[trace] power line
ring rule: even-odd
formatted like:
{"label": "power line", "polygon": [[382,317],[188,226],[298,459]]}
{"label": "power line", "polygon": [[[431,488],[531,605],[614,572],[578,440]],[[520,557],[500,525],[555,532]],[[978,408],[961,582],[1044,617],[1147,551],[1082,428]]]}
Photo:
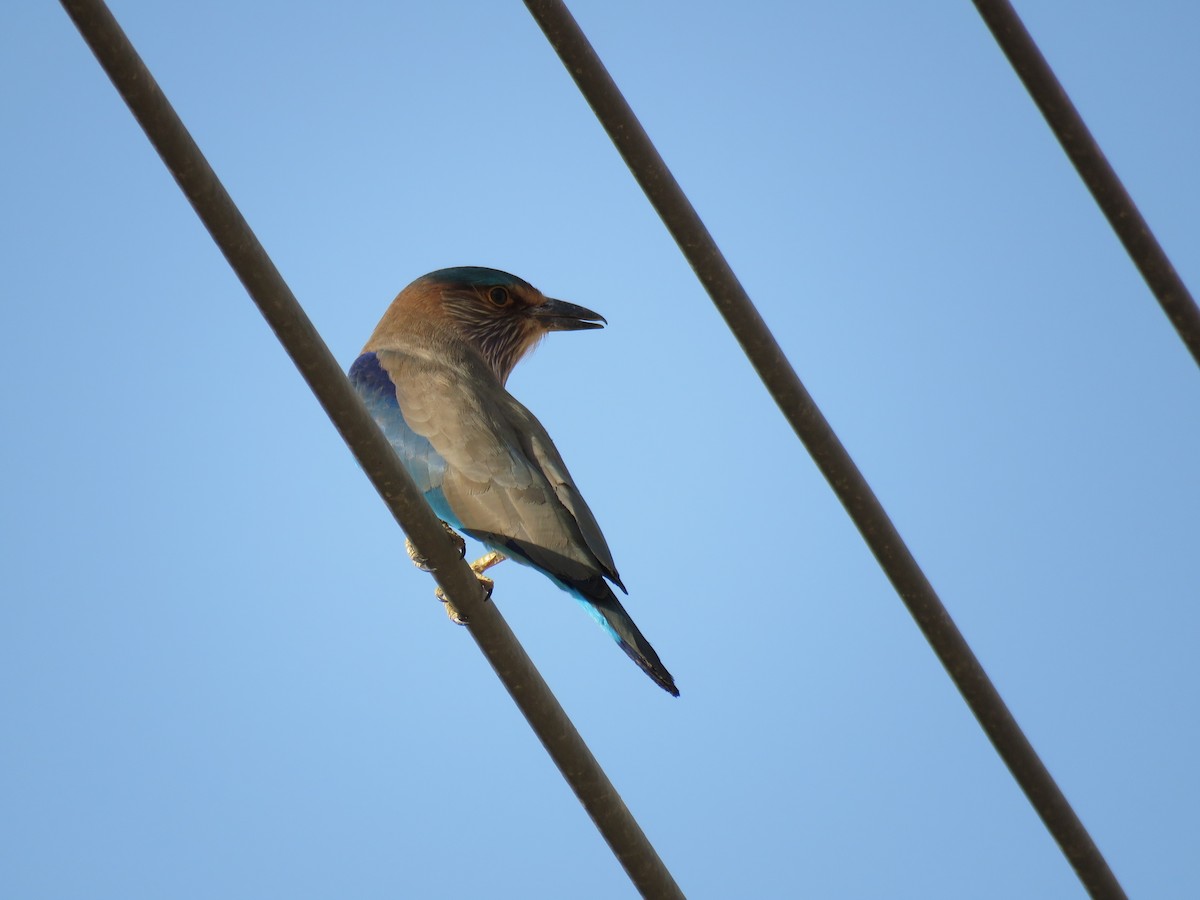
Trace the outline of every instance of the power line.
{"label": "power line", "polygon": [[1200,309],[1106,157],[1018,15],[1008,0],[973,0],[974,4],[1097,203],[1192,356],[1200,365]]}
{"label": "power line", "polygon": [[230,264],[401,527],[432,566],[437,583],[470,620],[469,631],[639,891],[646,897],[677,898],[684,895],[493,603],[483,602],[481,587],[362,404],[334,358],[159,87],[102,0],[60,0],[66,10]]}
{"label": "power line", "polygon": [[525,0],[526,4],[666,226],[782,412],[813,457],[990,740],[1092,896],[1108,898],[1126,897],[1103,856],[1013,717],[864,478],[796,374],[712,238],[575,20],[560,0]]}

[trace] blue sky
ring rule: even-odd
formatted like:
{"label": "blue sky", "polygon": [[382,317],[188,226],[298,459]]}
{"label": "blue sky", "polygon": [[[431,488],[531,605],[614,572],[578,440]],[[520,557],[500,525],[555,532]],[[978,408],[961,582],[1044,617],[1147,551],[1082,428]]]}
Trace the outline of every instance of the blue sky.
{"label": "blue sky", "polygon": [[[12,897],[610,897],[631,895],[628,882],[464,631],[449,625],[391,520],[57,3],[24,3],[0,12],[3,303],[4,498],[0,511],[0,892]],[[522,4],[115,3],[114,11],[333,351],[348,367],[394,294],[415,276],[446,265],[494,265],[608,317],[605,331],[551,336],[509,384],[547,426],[604,529],[631,597],[627,605],[681,686],[677,702],[653,686],[567,597],[534,572],[501,565],[495,599],[690,897],[1082,897],[1075,877],[984,737],[819,474],[776,410]],[[1028,734],[1132,896],[1195,897],[1200,789],[1199,374],[970,4],[576,3],[572,9]],[[1200,68],[1194,3],[1024,3],[1018,8],[1185,280],[1200,285]]]}

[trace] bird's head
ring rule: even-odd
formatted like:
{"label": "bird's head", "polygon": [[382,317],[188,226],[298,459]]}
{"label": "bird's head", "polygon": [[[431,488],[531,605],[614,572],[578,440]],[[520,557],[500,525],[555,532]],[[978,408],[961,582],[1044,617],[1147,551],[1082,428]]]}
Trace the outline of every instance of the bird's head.
{"label": "bird's head", "polygon": [[520,359],[525,355],[549,332],[602,328],[606,321],[602,316],[584,307],[547,297],[527,282],[513,275],[494,269],[479,267],[457,267],[435,271],[413,282],[397,298],[393,306],[405,309],[407,319],[415,315],[440,319],[480,354],[502,384]]}

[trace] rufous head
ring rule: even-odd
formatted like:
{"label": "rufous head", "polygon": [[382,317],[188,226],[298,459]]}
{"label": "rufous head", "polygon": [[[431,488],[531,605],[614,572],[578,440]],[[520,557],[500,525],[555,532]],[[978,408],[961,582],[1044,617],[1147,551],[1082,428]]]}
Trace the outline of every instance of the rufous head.
{"label": "rufous head", "polygon": [[454,267],[434,271],[416,280],[402,291],[384,317],[368,345],[368,350],[383,346],[387,331],[398,329],[449,329],[479,353],[502,384],[519,361],[549,332],[602,328],[606,321],[602,316],[584,307],[547,297],[523,279],[499,270],[481,267]]}

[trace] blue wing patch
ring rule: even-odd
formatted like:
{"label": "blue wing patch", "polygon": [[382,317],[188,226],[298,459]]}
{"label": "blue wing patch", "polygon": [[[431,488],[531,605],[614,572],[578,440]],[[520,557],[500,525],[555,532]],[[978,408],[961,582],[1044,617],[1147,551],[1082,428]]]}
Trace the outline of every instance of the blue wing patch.
{"label": "blue wing patch", "polygon": [[399,407],[393,382],[373,351],[360,356],[351,367],[349,377],[371,416],[375,420],[427,501],[438,515],[455,527],[461,527],[450,510],[441,488],[444,479],[446,464],[427,439],[413,431],[407,424]]}

